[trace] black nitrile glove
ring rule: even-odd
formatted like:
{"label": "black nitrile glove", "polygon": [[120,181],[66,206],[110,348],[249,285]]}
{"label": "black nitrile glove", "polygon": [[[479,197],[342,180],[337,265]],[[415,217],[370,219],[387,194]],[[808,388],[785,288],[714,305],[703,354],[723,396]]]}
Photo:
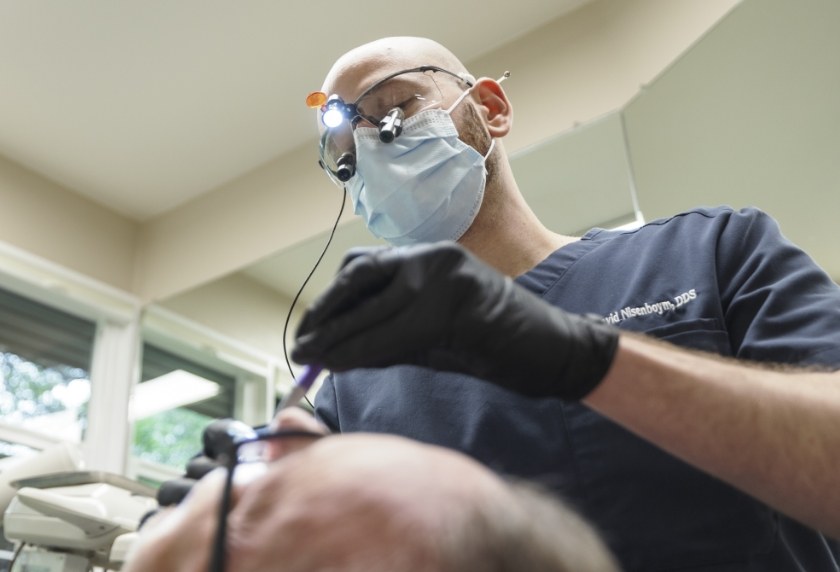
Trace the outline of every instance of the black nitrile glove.
{"label": "black nitrile glove", "polygon": [[320,364],[334,371],[408,364],[468,374],[533,397],[557,397],[569,400],[581,399],[597,386],[613,362],[619,331],[596,320],[570,314],[550,305],[486,265],[456,243],[444,242],[410,247],[382,248],[354,258],[342,269],[329,289],[310,306],[298,329],[292,359],[301,364]]}
{"label": "black nitrile glove", "polygon": [[188,494],[195,482],[214,469],[230,464],[234,440],[238,438],[254,436],[254,429],[242,422],[230,419],[220,419],[212,422],[204,430],[202,434],[202,451],[187,462],[185,474],[181,477],[171,479],[162,483],[156,494],[158,504],[163,507],[179,504]]}

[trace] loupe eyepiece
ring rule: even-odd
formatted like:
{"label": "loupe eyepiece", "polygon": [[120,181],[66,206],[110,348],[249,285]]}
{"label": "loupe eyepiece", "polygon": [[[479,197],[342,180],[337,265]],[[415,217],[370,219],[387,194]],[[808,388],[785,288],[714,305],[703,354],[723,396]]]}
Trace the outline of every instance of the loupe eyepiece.
{"label": "loupe eyepiece", "polygon": [[234,453],[236,440],[255,437],[256,433],[252,427],[240,421],[227,418],[214,421],[204,429],[202,436],[203,452],[205,456],[226,465],[234,461]]}
{"label": "loupe eyepiece", "polygon": [[352,178],[355,173],[355,155],[349,151],[342,154],[337,161],[335,175],[341,182],[345,182]]}
{"label": "loupe eyepiece", "polygon": [[394,107],[379,123],[379,138],[382,143],[390,143],[402,133],[402,125],[405,115],[402,109],[398,107]]}

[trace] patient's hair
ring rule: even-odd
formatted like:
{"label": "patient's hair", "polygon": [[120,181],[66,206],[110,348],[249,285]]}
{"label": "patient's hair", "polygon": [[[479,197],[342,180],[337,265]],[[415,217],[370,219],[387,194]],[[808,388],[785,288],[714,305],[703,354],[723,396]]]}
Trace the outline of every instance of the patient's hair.
{"label": "patient's hair", "polygon": [[452,519],[439,539],[439,560],[442,572],[477,570],[484,572],[616,572],[620,570],[613,556],[594,529],[553,494],[533,484],[524,482],[510,482],[510,496],[503,498],[489,498]]}

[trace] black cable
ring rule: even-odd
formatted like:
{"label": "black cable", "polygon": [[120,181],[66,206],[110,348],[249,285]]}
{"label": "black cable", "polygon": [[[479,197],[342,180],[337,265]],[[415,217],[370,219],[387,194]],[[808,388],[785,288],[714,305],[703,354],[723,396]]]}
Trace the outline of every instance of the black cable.
{"label": "black cable", "polygon": [[9,566],[9,571],[13,570],[16,563],[20,555],[27,543],[23,541],[21,541],[14,553]]}
{"label": "black cable", "polygon": [[[283,350],[285,361],[290,374],[295,381],[296,379],[288,356],[286,339],[288,327],[293,310],[301,294],[321,262],[333,239],[339,222],[346,204],[346,191],[342,190],[342,197],[341,206],[332,228],[328,239],[320,255],[306,278],[301,285],[292,302],[286,317],[282,336]],[[315,408],[307,396],[303,396],[310,407]]]}

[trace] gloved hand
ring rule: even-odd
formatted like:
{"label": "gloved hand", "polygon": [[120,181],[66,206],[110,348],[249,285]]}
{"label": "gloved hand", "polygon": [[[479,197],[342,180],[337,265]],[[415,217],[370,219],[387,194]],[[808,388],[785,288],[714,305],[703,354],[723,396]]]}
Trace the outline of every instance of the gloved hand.
{"label": "gloved hand", "polygon": [[301,364],[318,363],[334,371],[365,367],[384,367],[399,364],[409,364],[469,374],[532,397],[558,397],[569,400],[581,399],[597,386],[611,365],[618,342],[618,331],[600,321],[570,314],[550,305],[486,265],[456,243],[444,242],[407,247],[379,249],[352,259],[337,276],[333,284],[308,309],[298,329],[292,359]]}
{"label": "gloved hand", "polygon": [[256,436],[255,430],[243,422],[230,419],[220,419],[212,422],[204,430],[202,434],[202,451],[194,457],[188,461],[184,476],[163,482],[158,490],[157,495],[158,504],[163,507],[179,504],[189,492],[194,484],[205,475],[217,467],[228,465],[233,451],[233,443],[236,438]]}

